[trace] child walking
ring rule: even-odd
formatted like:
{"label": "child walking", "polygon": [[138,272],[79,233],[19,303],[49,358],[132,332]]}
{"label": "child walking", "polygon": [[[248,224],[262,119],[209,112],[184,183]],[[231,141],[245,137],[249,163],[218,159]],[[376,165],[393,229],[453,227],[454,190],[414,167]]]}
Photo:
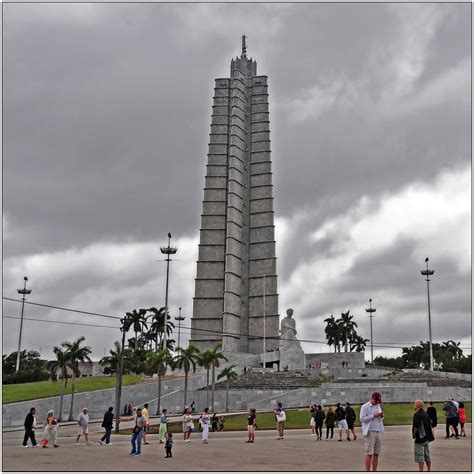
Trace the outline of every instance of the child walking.
{"label": "child walking", "polygon": [[170,431],[168,434],[167,432],[167,437],[165,445],[166,456],[165,457],[167,458],[171,458],[172,456],[172,447],[173,443],[172,434]]}

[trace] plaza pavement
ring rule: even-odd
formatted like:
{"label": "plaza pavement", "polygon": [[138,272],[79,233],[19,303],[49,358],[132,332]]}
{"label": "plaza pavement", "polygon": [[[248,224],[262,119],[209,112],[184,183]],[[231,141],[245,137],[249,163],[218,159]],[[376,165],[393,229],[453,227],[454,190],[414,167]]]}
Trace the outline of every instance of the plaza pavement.
{"label": "plaza pavement", "polygon": [[[3,432],[3,471],[10,471],[353,471],[362,471],[364,455],[363,440],[358,429],[358,440],[338,442],[338,431],[336,430],[335,439],[319,441],[310,436],[309,430],[286,430],[285,440],[276,440],[276,431],[257,431],[255,444],[246,444],[247,432],[210,433],[208,446],[200,443],[200,433],[193,433],[191,443],[185,444],[181,435],[174,435],[173,459],[164,459],[164,448],[157,440],[157,435],[150,435],[150,445],[143,446],[143,455],[139,457],[130,457],[130,436],[112,435],[112,447],[100,446],[97,442],[101,429],[99,424],[90,425],[91,438],[96,444],[75,446],[75,426],[65,426],[60,432],[60,448],[21,448],[22,432]],[[417,467],[413,460],[413,443],[409,426],[386,427],[379,465],[379,471],[416,471]],[[445,440],[443,426],[435,431],[439,438],[430,445],[434,471],[471,471],[471,447],[470,426],[467,438]]]}

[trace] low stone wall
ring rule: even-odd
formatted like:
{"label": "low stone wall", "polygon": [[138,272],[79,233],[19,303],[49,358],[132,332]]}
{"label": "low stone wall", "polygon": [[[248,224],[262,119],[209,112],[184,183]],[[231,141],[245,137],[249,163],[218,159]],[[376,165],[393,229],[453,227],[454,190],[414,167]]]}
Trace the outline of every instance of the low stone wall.
{"label": "low stone wall", "polygon": [[308,369],[303,372],[314,378],[318,378],[321,376],[332,377],[336,379],[341,378],[349,379],[362,377],[375,378],[390,374],[393,370],[388,370],[376,368],[341,368],[337,368],[315,369]]}
{"label": "low stone wall", "polygon": [[[383,403],[412,402],[416,399],[439,402],[451,397],[463,401],[472,401],[472,389],[463,387],[427,387],[426,383],[404,383],[375,382],[354,384],[334,383],[326,383],[316,388],[302,388],[283,392],[279,390],[229,390],[229,410],[234,411],[246,410],[250,406],[263,410],[273,409],[277,401],[281,401],[285,407],[291,408],[307,406],[313,403],[324,405],[333,405],[339,402],[349,402],[355,404],[365,403],[369,399],[372,392],[376,390],[381,392]],[[25,417],[31,406],[36,406],[39,424],[44,421],[48,409],[59,409],[59,396],[45,399],[3,405],[3,427],[22,425]],[[101,418],[109,406],[114,406],[115,389],[110,389],[79,394],[75,396],[74,416],[77,416],[82,406],[88,406],[92,419]],[[148,383],[124,387],[122,397],[122,405],[129,402],[134,406],[141,406],[145,402],[156,397],[158,384]],[[182,381],[163,382],[162,407],[167,408],[170,413],[180,413],[183,409],[183,392]],[[188,393],[188,403],[194,400],[197,412],[203,410],[206,403],[206,391],[195,389],[203,381],[190,379],[190,389]],[[215,409],[217,413],[225,411],[226,390],[216,390]],[[70,397],[68,395],[65,399],[64,410],[65,415],[69,412]],[[153,401],[150,405],[150,413],[155,415],[157,403]]]}

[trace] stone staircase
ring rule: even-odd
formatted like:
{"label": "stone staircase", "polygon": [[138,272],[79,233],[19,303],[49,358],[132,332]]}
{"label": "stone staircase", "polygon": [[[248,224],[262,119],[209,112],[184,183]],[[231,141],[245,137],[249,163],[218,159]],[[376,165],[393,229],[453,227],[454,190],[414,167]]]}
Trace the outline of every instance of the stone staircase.
{"label": "stone staircase", "polygon": [[[298,371],[289,371],[287,372],[266,372],[268,373],[254,372],[240,375],[239,378],[229,384],[229,389],[246,389],[269,390],[279,390],[283,391],[307,387],[312,387],[318,384],[316,380]],[[226,381],[216,383],[216,389],[222,390],[226,388]]]}

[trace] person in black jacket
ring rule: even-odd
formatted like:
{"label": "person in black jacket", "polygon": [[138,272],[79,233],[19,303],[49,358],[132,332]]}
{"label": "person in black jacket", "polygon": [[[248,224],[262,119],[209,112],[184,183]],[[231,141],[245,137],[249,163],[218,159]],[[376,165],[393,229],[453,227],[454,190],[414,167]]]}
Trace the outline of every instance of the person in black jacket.
{"label": "person in black jacket", "polygon": [[413,417],[412,434],[414,441],[414,452],[415,462],[418,463],[419,471],[423,471],[425,461],[428,469],[426,470],[431,471],[431,461],[430,456],[429,443],[435,439],[432,432],[431,420],[428,414],[423,409],[423,402],[420,400],[415,400],[414,407],[415,413]]}
{"label": "person in black jacket", "polygon": [[23,443],[23,447],[26,448],[28,447],[28,439],[30,439],[33,447],[36,447],[37,443],[35,437],[36,418],[35,417],[36,410],[33,406],[29,412],[26,416],[24,424],[25,432]]}
{"label": "person in black jacket", "polygon": [[331,439],[333,439],[334,431],[335,419],[335,415],[333,407],[329,407],[326,416],[325,420],[326,426],[326,439],[328,439],[329,432],[331,432],[330,440]]}
{"label": "person in black jacket", "polygon": [[322,438],[322,429],[323,423],[326,417],[326,416],[320,404],[316,407],[315,418],[315,426],[316,430],[317,440],[321,440]]}
{"label": "person in black jacket", "polygon": [[[357,437],[355,433],[355,424],[356,416],[355,412],[351,406],[349,402],[346,402],[346,406],[345,410],[346,414],[346,419],[348,427],[348,428],[353,435],[353,439],[356,441]],[[350,439],[350,434],[349,437]]]}
{"label": "person in black jacket", "polygon": [[113,422],[114,416],[113,411],[113,407],[109,407],[108,411],[104,414],[102,425],[103,428],[105,428],[105,433],[99,441],[99,442],[102,446],[103,444],[104,439],[105,441],[106,446],[110,445],[110,439],[113,426]]}
{"label": "person in black jacket", "polygon": [[427,403],[429,405],[426,411],[426,412],[430,418],[431,422],[432,429],[433,435],[434,437],[435,430],[433,429],[437,427],[437,411],[435,407],[433,406],[433,402],[431,401]]}

